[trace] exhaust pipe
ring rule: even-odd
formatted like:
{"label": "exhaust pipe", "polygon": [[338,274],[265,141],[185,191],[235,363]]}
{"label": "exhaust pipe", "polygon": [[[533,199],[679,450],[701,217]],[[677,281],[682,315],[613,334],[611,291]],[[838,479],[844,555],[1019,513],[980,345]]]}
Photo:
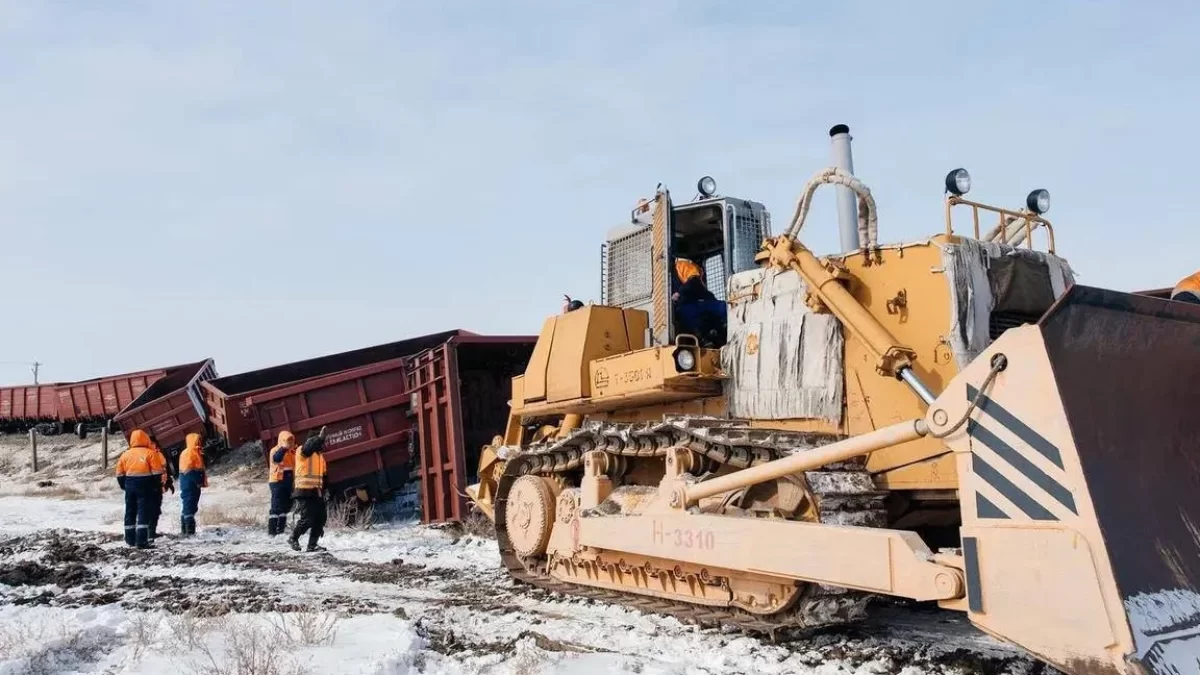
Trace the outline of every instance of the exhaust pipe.
{"label": "exhaust pipe", "polygon": [[[841,247],[843,252],[851,252],[859,249],[861,245],[858,234],[858,219],[856,195],[851,189],[843,186],[837,186],[837,205]],[[853,176],[853,167],[850,130],[846,124],[838,124],[830,128],[831,146],[833,165]]]}

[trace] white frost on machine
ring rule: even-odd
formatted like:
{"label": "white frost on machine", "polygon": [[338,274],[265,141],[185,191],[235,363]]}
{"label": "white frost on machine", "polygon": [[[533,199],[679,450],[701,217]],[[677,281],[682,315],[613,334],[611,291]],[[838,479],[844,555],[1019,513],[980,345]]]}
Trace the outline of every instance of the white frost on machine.
{"label": "white frost on machine", "polygon": [[740,273],[731,278],[729,286],[728,343],[722,350],[722,368],[730,377],[726,389],[729,415],[736,418],[766,419],[820,418],[839,424],[843,413],[843,330],[834,315],[813,313],[805,304],[806,286],[796,271],[758,268]]}

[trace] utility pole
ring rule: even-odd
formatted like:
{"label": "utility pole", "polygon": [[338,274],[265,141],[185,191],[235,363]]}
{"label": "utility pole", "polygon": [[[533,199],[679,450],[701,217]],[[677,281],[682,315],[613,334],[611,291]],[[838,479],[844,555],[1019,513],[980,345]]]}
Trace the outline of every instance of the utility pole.
{"label": "utility pole", "polygon": [[31,364],[31,369],[34,379],[33,385],[39,385],[38,377],[39,369],[40,365],[44,365],[36,361]]}

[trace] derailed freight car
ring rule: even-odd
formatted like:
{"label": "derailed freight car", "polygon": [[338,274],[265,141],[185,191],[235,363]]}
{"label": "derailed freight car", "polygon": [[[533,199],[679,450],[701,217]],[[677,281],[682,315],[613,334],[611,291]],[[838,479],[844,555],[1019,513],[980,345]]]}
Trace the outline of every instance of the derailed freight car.
{"label": "derailed freight car", "polygon": [[344,371],[411,355],[438,345],[455,336],[470,333],[460,330],[450,330],[384,344],[304,360],[218,378],[203,383],[201,387],[204,403],[214,433],[226,439],[231,448],[260,438],[260,425],[248,402],[252,397],[262,400],[274,391],[289,389],[298,383]]}
{"label": "derailed freight car", "polygon": [[265,447],[270,447],[281,430],[291,431],[300,441],[325,426],[331,498],[374,501],[394,496],[414,474],[421,479],[422,520],[426,522],[461,520],[466,513],[462,493],[476,466],[480,448],[491,439],[507,418],[512,376],[523,373],[537,338],[530,336],[484,336],[460,332],[432,348],[404,358],[389,360],[306,380],[248,397],[247,404],[254,414]]}
{"label": "derailed freight car", "polygon": [[406,366],[410,405],[415,417],[415,443],[419,456],[414,462],[421,482],[420,492],[422,521],[426,523],[463,521],[468,513],[465,486],[476,481],[480,452],[507,423],[512,377],[524,373],[536,342],[536,336],[463,336],[454,337],[442,345],[408,359]]}
{"label": "derailed freight car", "polygon": [[135,428],[148,432],[168,456],[172,457],[181,451],[187,434],[200,433],[211,440],[212,434],[208,433],[206,413],[199,389],[201,383],[217,376],[214,360],[208,359],[175,371],[170,375],[155,382],[116,416],[114,421],[121,429],[127,441]]}
{"label": "derailed freight car", "polygon": [[361,501],[375,501],[401,488],[410,469],[410,421],[403,359],[393,359],[320,377],[312,378],[250,396],[246,402],[253,413],[265,448],[270,448],[281,431],[291,431],[300,442],[322,427],[326,427],[325,448],[331,497],[355,497]]}

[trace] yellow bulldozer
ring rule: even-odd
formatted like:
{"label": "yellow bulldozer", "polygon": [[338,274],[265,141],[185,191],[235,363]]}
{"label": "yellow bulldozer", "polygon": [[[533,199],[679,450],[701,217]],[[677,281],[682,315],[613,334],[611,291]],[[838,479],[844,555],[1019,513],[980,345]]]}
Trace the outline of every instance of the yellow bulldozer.
{"label": "yellow bulldozer", "polygon": [[[965,613],[975,626],[1068,673],[1200,674],[1200,413],[1200,306],[1079,285],[1069,264],[1055,252],[1047,191],[1034,190],[1020,209],[1001,208],[969,200],[970,175],[960,168],[946,176],[945,230],[920,241],[881,245],[874,196],[850,170],[848,128],[832,129],[835,163],[809,180],[785,229],[777,235],[762,204],[718,195],[710,177],[700,180],[697,198],[677,205],[662,186],[604,246],[601,302],[547,318],[525,374],[514,378],[508,427],[481,454],[478,483],[467,488],[470,499],[493,521],[503,563],[514,578],[546,589],[619,602],[705,624],[727,624],[758,632],[827,626],[862,619],[873,597],[906,598]],[[680,324],[678,261],[693,263],[725,316],[720,335]],[[836,187],[844,253],[818,256],[799,241],[815,193],[825,184]]]}

